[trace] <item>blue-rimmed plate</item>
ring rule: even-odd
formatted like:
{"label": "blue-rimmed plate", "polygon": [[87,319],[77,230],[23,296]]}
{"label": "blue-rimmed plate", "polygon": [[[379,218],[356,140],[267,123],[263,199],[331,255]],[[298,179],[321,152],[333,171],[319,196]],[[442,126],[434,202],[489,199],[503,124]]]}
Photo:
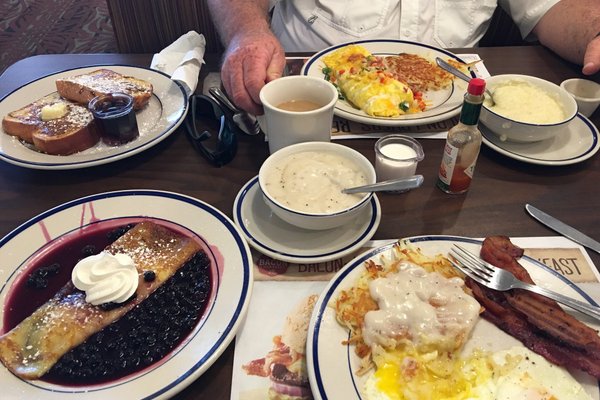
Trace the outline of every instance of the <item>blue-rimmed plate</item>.
{"label": "blue-rimmed plate", "polygon": [[483,138],[483,143],[498,152],[508,157],[531,164],[557,166],[575,164],[586,160],[596,154],[600,148],[599,132],[596,126],[586,117],[579,113],[576,117],[566,125],[564,132],[549,139],[541,141],[528,143],[519,143],[507,141],[501,141],[499,137],[481,124],[479,125]]}
{"label": "blue-rimmed plate", "polygon": [[[334,111],[336,115],[354,121],[366,124],[389,126],[407,126],[427,124],[447,119],[458,114],[463,101],[463,97],[466,90],[466,83],[456,79],[453,84],[447,88],[439,90],[432,90],[424,92],[424,99],[428,101],[430,105],[424,112],[393,117],[377,117],[371,116],[353,106],[345,100],[341,99],[337,103]],[[359,44],[375,55],[380,56],[396,55],[400,53],[406,53],[418,55],[434,62],[436,57],[444,59],[452,59],[464,62],[458,56],[446,50],[432,46],[409,41],[386,39],[388,40],[364,40],[332,46],[316,54],[307,61],[301,70],[301,74],[325,78],[322,70],[324,66],[323,57],[340,48],[349,44]]]}
{"label": "blue-rimmed plate", "polygon": [[[310,383],[315,399],[362,399],[361,390],[370,373],[358,377],[355,372],[359,367],[359,361],[352,346],[342,344],[349,336],[349,332],[336,321],[334,308],[327,306],[335,300],[340,292],[353,286],[364,270],[364,262],[370,259],[377,261],[383,255],[390,255],[393,243],[366,252],[356,257],[340,270],[322,293],[315,307],[309,326],[307,344],[307,360]],[[580,300],[595,304],[591,298],[561,275],[526,255],[520,261],[538,284]],[[468,352],[475,348],[494,350],[508,349],[521,343],[487,321],[480,318],[464,350]],[[406,239],[427,255],[446,254],[454,243],[459,243],[464,247],[478,254],[482,243],[478,240],[452,236],[423,236]],[[599,391],[598,382],[584,373],[571,371],[574,377],[578,380],[593,399],[598,399]]]}
{"label": "blue-rimmed plate", "polygon": [[374,195],[365,210],[353,221],[341,227],[320,231],[306,230],[290,225],[274,215],[263,199],[258,183],[258,175],[244,185],[236,197],[233,208],[234,221],[239,227],[250,245],[258,251],[274,259],[295,263],[318,263],[340,258],[358,249],[372,238],[379,225],[381,217],[381,209],[378,198]]}
{"label": "blue-rimmed plate", "polygon": [[153,94],[147,106],[136,113],[140,136],[127,144],[112,147],[101,143],[81,152],[66,156],[50,155],[38,152],[20,142],[17,138],[7,135],[0,127],[0,158],[10,163],[28,168],[39,169],[74,169],[95,166],[119,160],[139,153],[155,145],[173,133],[185,118],[188,109],[186,92],[180,83],[174,81],[164,73],[147,68],[121,65],[98,65],[89,67],[71,69],[49,75],[29,83],[7,95],[0,102],[0,118],[44,96],[57,91],[55,84],[56,79],[90,72],[102,68],[110,69],[121,74],[135,77],[150,82],[153,86]]}
{"label": "blue-rimmed plate", "polygon": [[29,381],[18,378],[0,364],[0,382],[3,399],[113,399],[154,399],[171,397],[205,372],[222,353],[234,337],[241,321],[246,313],[253,282],[251,252],[238,229],[231,220],[215,208],[199,200],[176,193],[146,190],[129,190],[99,194],[75,200],[56,207],[31,219],[0,240],[0,320],[3,325],[8,292],[31,256],[50,246],[60,245],[62,239],[76,235],[84,229],[93,229],[95,224],[111,224],[120,225],[142,218],[150,218],[177,230],[186,232],[200,242],[211,260],[213,283],[211,297],[201,320],[190,334],[175,349],[159,362],[141,371],[115,381],[97,385],[63,386],[40,380]]}

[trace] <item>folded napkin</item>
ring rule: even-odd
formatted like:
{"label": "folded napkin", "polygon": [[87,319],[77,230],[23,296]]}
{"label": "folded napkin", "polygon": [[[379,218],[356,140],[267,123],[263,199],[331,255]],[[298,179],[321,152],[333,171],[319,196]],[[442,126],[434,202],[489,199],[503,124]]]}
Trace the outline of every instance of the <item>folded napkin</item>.
{"label": "folded napkin", "polygon": [[172,79],[178,81],[185,87],[188,97],[193,94],[197,86],[200,69],[204,61],[203,57],[205,52],[206,41],[203,35],[193,31],[189,31],[154,56],[151,63],[151,68],[165,73],[171,76]]}

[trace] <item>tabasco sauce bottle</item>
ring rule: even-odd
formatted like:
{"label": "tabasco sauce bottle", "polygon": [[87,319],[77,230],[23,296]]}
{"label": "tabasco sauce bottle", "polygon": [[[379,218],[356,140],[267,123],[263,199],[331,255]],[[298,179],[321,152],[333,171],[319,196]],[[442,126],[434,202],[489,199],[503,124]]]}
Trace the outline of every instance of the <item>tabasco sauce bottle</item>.
{"label": "tabasco sauce bottle", "polygon": [[474,78],[470,80],[461,111],[459,124],[449,129],[439,172],[436,186],[447,193],[456,194],[463,193],[467,191],[471,183],[482,140],[481,134],[477,126],[482,105],[484,99],[485,81],[479,78]]}

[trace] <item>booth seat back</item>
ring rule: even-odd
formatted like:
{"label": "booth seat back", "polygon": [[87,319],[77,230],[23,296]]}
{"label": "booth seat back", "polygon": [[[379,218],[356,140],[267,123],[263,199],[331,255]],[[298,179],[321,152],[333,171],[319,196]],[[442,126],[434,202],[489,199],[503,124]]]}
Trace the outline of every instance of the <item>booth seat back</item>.
{"label": "booth seat back", "polygon": [[108,5],[119,52],[124,53],[156,53],[190,30],[194,30],[204,35],[207,43],[206,51],[210,53],[217,53],[223,50],[206,4],[206,0],[106,0]]}

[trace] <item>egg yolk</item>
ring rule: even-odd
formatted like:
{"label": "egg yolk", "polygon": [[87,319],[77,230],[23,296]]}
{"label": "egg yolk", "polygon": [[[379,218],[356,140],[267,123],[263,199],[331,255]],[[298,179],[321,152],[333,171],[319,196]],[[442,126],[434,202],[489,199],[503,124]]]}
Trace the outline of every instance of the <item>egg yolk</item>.
{"label": "egg yolk", "polygon": [[473,389],[482,386],[491,379],[493,371],[488,355],[482,352],[475,352],[467,358],[456,357],[449,353],[439,355],[435,352],[423,354],[413,351],[393,351],[383,353],[375,359],[377,367],[374,377],[376,381],[376,388],[391,400],[418,399],[431,399],[462,400],[472,398],[475,394]]}

